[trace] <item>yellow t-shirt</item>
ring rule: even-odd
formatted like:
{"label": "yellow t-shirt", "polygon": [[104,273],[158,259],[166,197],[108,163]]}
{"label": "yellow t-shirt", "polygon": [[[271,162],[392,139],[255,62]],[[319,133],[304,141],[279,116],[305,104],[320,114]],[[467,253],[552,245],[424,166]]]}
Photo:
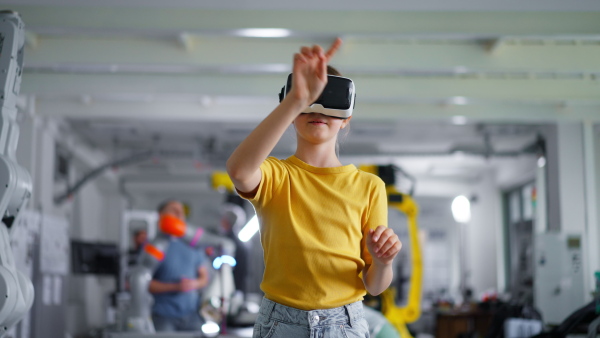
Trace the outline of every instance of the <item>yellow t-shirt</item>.
{"label": "yellow t-shirt", "polygon": [[367,231],[380,225],[387,226],[387,198],[383,181],[375,175],[358,170],[354,165],[329,168],[314,167],[291,155],[286,161],[270,157],[261,165],[262,177],[256,195],[240,194],[254,205],[260,224],[261,241],[264,251],[265,270],[261,286],[266,298],[284,305],[304,310],[333,308],[361,300],[366,293],[360,274],[365,265],[373,263],[365,241]]}

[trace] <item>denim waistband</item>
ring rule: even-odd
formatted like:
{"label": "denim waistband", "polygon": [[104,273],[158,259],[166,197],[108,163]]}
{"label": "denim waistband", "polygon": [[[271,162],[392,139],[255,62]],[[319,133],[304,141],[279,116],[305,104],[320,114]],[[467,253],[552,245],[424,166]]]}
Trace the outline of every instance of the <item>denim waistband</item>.
{"label": "denim waistband", "polygon": [[260,313],[265,321],[274,320],[281,322],[310,327],[325,325],[329,325],[348,324],[352,327],[355,322],[364,318],[363,303],[359,301],[346,305],[340,307],[328,309],[322,309],[306,311],[286,306],[272,301],[263,297],[260,308]]}

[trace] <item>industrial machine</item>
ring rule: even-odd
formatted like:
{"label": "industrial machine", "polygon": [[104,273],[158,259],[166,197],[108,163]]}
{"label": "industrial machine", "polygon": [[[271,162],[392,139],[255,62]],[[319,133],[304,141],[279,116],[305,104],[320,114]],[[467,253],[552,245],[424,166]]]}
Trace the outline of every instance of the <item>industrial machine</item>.
{"label": "industrial machine", "polygon": [[419,319],[421,312],[422,284],[423,284],[423,266],[421,248],[418,236],[418,226],[417,222],[418,210],[418,206],[411,196],[414,189],[414,184],[411,188],[409,194],[405,194],[398,192],[395,186],[396,182],[396,172],[399,172],[415,183],[413,178],[399,168],[392,165],[381,166],[371,165],[361,165],[360,169],[377,175],[385,182],[388,199],[388,206],[398,210],[407,216],[411,255],[411,265],[410,286],[408,296],[408,300],[405,306],[399,307],[396,304],[396,290],[393,288],[389,288],[381,294],[381,303],[382,312],[398,331],[402,338],[413,338],[406,325]]}
{"label": "industrial machine", "polygon": [[0,224],[0,337],[4,336],[7,331],[22,319],[32,306],[34,297],[34,291],[32,282],[16,269],[14,259],[9,240],[9,235],[18,216],[31,196],[32,186],[30,174],[24,168],[17,164],[16,157],[19,129],[16,120],[17,113],[16,104],[20,88],[23,66],[23,54],[25,41],[24,34],[24,24],[19,15],[11,11],[1,11],[0,16],[0,186],[0,212],[3,224]]}

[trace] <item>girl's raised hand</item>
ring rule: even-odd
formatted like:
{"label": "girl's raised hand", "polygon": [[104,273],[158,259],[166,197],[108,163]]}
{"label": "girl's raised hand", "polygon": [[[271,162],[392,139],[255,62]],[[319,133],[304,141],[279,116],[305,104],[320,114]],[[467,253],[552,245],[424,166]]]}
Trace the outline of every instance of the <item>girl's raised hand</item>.
{"label": "girl's raised hand", "polygon": [[340,38],[336,39],[325,53],[318,44],[311,47],[302,47],[299,53],[294,54],[293,75],[292,86],[290,94],[297,99],[305,101],[307,105],[316,101],[321,94],[327,82],[327,65],[329,61],[335,54],[343,42]]}

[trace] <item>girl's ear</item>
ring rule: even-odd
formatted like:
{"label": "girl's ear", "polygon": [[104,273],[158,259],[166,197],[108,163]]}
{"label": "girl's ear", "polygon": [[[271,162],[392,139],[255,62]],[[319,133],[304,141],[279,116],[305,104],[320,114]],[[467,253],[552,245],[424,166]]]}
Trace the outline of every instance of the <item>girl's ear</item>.
{"label": "girl's ear", "polygon": [[347,119],[343,120],[342,124],[340,129],[343,129],[349,124],[352,117],[353,116],[348,117]]}

